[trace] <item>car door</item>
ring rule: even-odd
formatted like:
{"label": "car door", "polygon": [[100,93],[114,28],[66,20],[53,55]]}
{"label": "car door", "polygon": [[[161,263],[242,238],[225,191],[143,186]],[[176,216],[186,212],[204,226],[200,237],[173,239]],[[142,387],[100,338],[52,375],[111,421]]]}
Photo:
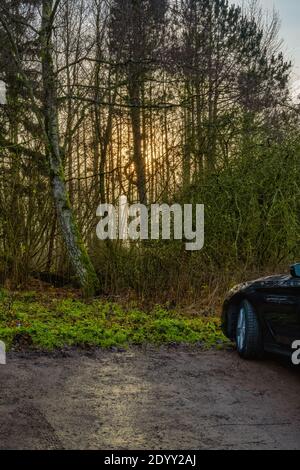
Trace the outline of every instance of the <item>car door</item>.
{"label": "car door", "polygon": [[295,340],[300,340],[300,279],[288,277],[275,285],[266,286],[262,288],[261,292],[263,300],[263,315],[266,323],[274,339],[278,345],[290,348]]}

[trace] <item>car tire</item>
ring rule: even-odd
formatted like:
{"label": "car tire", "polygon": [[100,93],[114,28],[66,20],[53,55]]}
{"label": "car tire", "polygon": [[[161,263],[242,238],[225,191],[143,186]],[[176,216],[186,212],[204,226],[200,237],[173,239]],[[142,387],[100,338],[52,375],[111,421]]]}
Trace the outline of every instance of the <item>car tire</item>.
{"label": "car tire", "polygon": [[226,318],[226,322],[224,326],[223,330],[227,338],[234,342],[236,337],[237,316],[238,314],[238,306],[233,303],[229,305]]}
{"label": "car tire", "polygon": [[239,309],[236,332],[236,339],[237,349],[241,357],[248,360],[255,359],[261,359],[263,356],[263,347],[262,332],[260,324],[256,313],[252,305],[248,300],[244,300],[241,304]]}

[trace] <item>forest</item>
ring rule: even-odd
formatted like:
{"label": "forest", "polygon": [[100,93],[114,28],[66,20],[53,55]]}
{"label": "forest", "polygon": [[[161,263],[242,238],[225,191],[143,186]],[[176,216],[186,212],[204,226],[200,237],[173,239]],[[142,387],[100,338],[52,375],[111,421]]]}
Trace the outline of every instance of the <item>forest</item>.
{"label": "forest", "polygon": [[[80,288],[84,296],[133,296],[139,299],[174,304],[200,301],[210,305],[241,279],[280,271],[300,258],[300,188],[300,142],[299,101],[291,91],[292,63],[285,53],[280,34],[280,19],[275,12],[266,12],[257,1],[248,1],[241,6],[226,0],[3,0],[0,5],[0,80],[6,84],[6,102],[0,105],[0,284],[7,289],[26,289],[34,279]],[[121,195],[126,195],[130,204],[203,204],[205,208],[205,246],[201,251],[187,252],[184,240],[120,241],[101,241],[96,237],[97,209],[100,203],[116,204]]]}

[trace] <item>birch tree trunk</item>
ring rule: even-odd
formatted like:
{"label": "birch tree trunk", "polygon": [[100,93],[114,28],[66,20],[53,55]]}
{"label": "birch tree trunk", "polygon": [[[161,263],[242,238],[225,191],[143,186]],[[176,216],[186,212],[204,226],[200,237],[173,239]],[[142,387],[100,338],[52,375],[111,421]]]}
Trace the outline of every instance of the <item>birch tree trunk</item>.
{"label": "birch tree trunk", "polygon": [[67,251],[71,263],[85,296],[93,296],[99,288],[99,282],[96,273],[84,246],[82,239],[80,235],[70,203],[65,181],[64,172],[59,143],[59,130],[56,87],[56,81],[53,62],[53,50],[52,40],[54,9],[53,0],[44,0],[42,14],[42,26],[40,34],[43,85],[44,97],[44,113],[45,127],[47,139],[47,154],[49,161],[50,176],[53,195],[57,216],[61,232]]}

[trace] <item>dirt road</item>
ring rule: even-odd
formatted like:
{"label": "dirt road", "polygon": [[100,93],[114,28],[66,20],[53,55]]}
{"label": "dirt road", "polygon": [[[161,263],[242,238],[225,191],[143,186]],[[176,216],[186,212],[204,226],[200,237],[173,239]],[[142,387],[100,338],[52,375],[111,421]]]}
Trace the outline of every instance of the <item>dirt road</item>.
{"label": "dirt road", "polygon": [[134,350],[122,353],[101,351],[88,354],[77,351],[51,356],[43,356],[36,354],[13,354],[8,357],[8,364],[0,367],[0,449],[158,449],[194,449],[300,449],[300,373],[272,360],[260,363],[242,362],[234,352],[206,352],[186,350],[150,349],[144,351]]}

